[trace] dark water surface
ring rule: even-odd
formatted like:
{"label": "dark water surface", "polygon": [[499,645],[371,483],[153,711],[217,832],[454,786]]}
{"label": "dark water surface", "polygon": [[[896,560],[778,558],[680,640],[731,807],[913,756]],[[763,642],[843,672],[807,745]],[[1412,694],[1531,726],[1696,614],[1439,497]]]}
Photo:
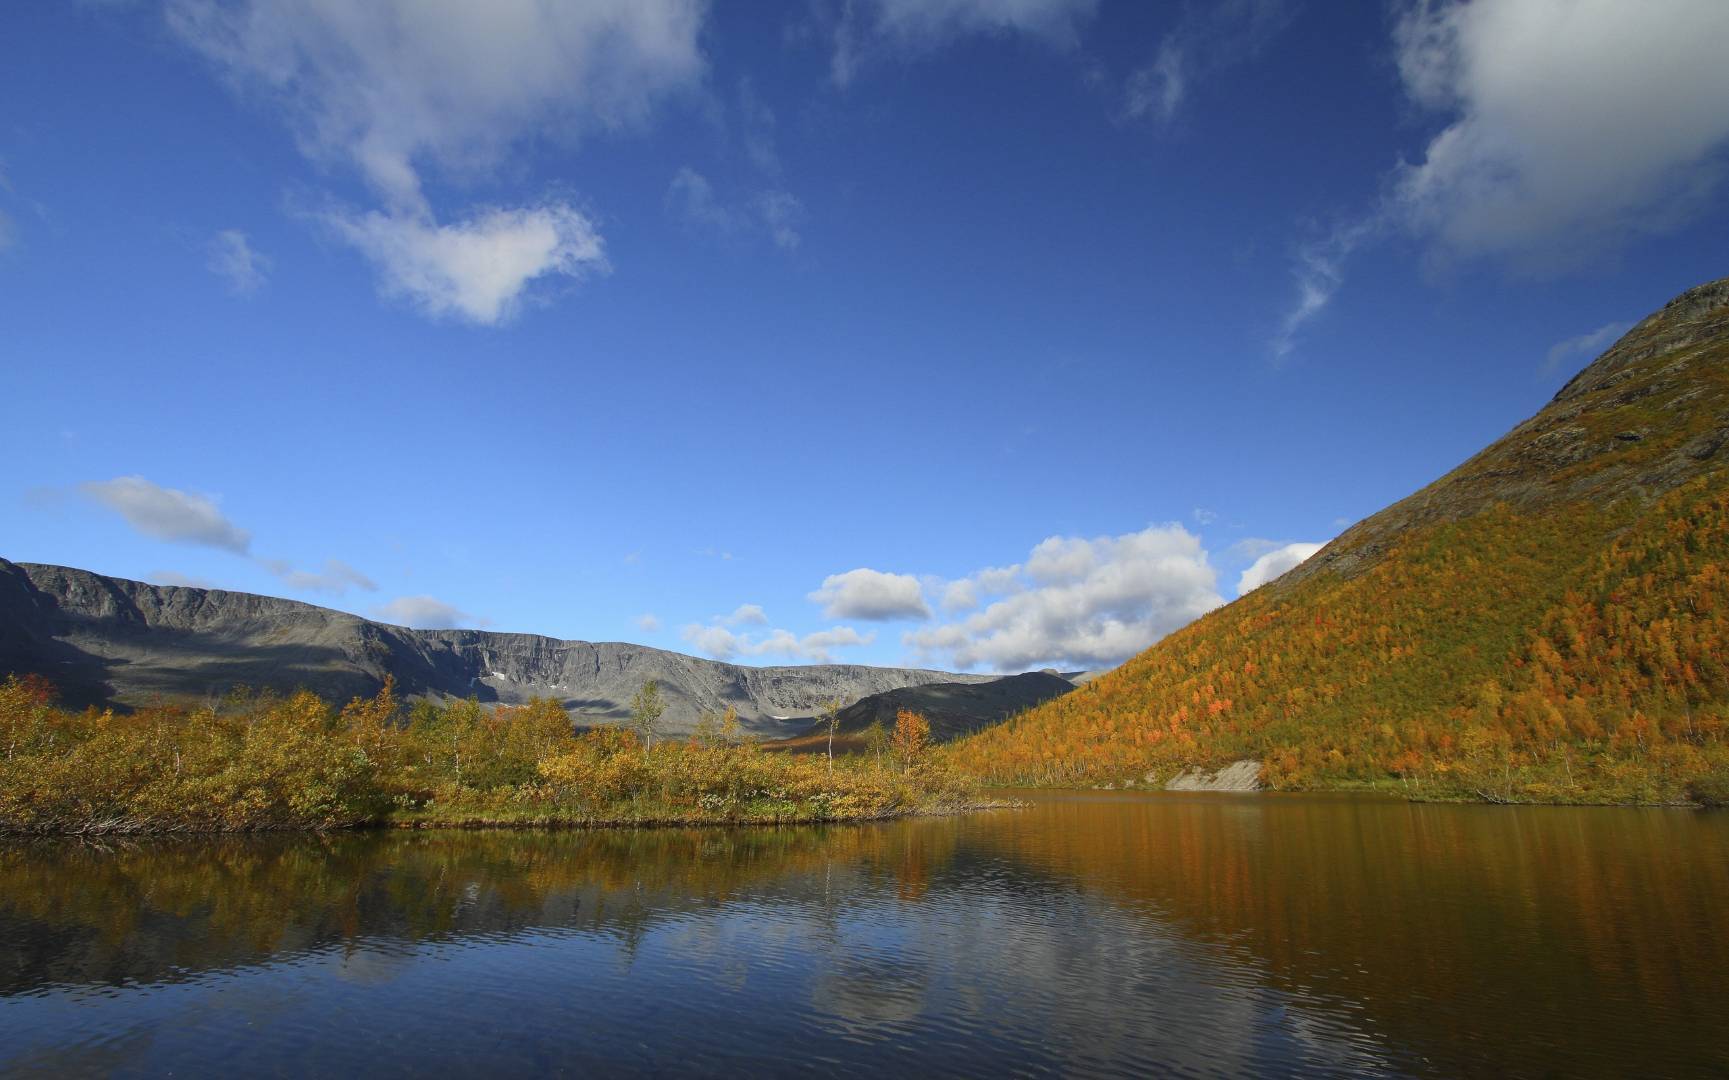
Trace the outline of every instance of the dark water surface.
{"label": "dark water surface", "polygon": [[43,1074],[360,1075],[639,1072],[874,1075],[1007,1074],[1729,1075],[1729,814],[1676,811],[1430,806],[1342,798],[1035,794],[1030,809],[860,827],[584,833],[434,833],[90,844],[63,842],[0,845],[0,1071]]}

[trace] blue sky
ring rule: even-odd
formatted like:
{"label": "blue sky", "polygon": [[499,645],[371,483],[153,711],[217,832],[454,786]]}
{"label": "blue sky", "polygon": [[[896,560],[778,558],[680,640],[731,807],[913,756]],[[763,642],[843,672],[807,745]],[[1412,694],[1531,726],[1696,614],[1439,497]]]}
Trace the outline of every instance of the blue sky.
{"label": "blue sky", "polygon": [[169,3],[16,4],[0,17],[0,556],[299,598],[395,621],[631,641],[752,663],[832,660],[1009,670],[1113,664],[1443,472],[1529,414],[1627,325],[1688,286],[1729,273],[1721,179],[1729,137],[1729,7],[1716,0],[1661,0],[1664,16],[1611,0],[1327,4],[1272,0],[1157,4],[1078,0],[871,0],[706,5],[685,0]]}

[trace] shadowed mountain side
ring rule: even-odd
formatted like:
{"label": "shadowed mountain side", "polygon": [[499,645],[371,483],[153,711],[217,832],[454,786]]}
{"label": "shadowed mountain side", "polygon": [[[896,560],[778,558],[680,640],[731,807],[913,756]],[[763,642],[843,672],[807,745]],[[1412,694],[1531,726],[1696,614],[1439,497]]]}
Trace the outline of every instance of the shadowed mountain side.
{"label": "shadowed mountain side", "polygon": [[[996,725],[1021,712],[1069,692],[1090,676],[1089,672],[1062,674],[1047,670],[996,678],[987,682],[947,682],[904,687],[870,695],[841,710],[835,748],[856,751],[864,748],[863,732],[873,723],[880,723],[885,730],[892,730],[901,708],[919,712],[929,721],[933,741],[944,742]],[[820,721],[803,734],[770,745],[775,748],[796,752],[814,752],[827,750],[827,730]]]}
{"label": "shadowed mountain side", "polygon": [[136,705],[156,698],[208,700],[240,686],[283,691],[306,688],[334,701],[374,693],[390,675],[404,697],[475,697],[484,702],[519,703],[538,696],[558,698],[579,724],[615,723],[628,715],[628,699],[649,679],[660,682],[667,708],[663,723],[669,734],[687,732],[704,713],[734,707],[747,731],[771,735],[799,729],[827,699],[854,699],[913,684],[989,682],[996,677],[844,664],[748,668],[625,643],[564,641],[534,635],[462,630],[411,630],[304,603],[237,592],[147,584],[59,566],[0,561],[0,673],[38,673],[54,681],[69,705]]}
{"label": "shadowed mountain side", "polygon": [[988,683],[939,683],[898,688],[867,697],[841,711],[840,733],[860,734],[875,721],[892,730],[898,710],[904,708],[922,713],[930,723],[933,741],[946,741],[998,723],[1016,713],[1074,690],[1074,683],[1054,672],[1038,671],[1004,677]]}

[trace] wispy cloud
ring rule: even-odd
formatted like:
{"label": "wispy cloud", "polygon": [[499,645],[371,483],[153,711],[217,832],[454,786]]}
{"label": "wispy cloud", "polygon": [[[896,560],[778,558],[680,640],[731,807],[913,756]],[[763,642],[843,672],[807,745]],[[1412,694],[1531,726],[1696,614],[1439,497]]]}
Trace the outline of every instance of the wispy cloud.
{"label": "wispy cloud", "polygon": [[451,629],[467,626],[484,626],[489,622],[431,595],[416,595],[397,598],[374,608],[374,615],[383,621],[418,629]]}
{"label": "wispy cloud", "polygon": [[1122,109],[1125,119],[1146,120],[1165,125],[1172,124],[1198,84],[1257,56],[1284,30],[1296,12],[1293,0],[1214,0],[1208,3],[1189,5],[1175,27],[1162,38],[1151,60],[1130,74],[1124,85]]}
{"label": "wispy cloud", "polygon": [[222,514],[213,497],[160,486],[140,476],[134,475],[79,485],[83,494],[119,514],[137,531],[152,538],[173,542],[208,546],[244,555],[250,550],[251,533],[235,525]]}
{"label": "wispy cloud", "polygon": [[236,229],[225,229],[216,233],[207,247],[207,268],[225,281],[230,293],[239,296],[251,295],[265,284],[271,268],[271,260],[253,247],[247,233]]}
{"label": "wispy cloud", "polygon": [[835,13],[831,7],[821,19],[830,48],[830,77],[836,85],[844,88],[852,83],[867,66],[888,59],[918,57],[960,38],[979,35],[1023,35],[1044,41],[1057,48],[1072,48],[1078,43],[1080,28],[1091,20],[1098,6],[1097,0],[866,0],[848,0]]}
{"label": "wispy cloud", "polygon": [[378,585],[359,570],[341,560],[327,559],[322,570],[316,572],[297,569],[286,560],[261,558],[256,561],[260,566],[280,579],[290,588],[299,591],[340,595],[352,588],[368,591],[377,591]]}
{"label": "wispy cloud", "polygon": [[1594,330],[1558,342],[1549,349],[1541,366],[1542,374],[1551,375],[1561,370],[1564,366],[1581,360],[1594,358],[1634,326],[1631,322],[1617,321],[1608,323]]}

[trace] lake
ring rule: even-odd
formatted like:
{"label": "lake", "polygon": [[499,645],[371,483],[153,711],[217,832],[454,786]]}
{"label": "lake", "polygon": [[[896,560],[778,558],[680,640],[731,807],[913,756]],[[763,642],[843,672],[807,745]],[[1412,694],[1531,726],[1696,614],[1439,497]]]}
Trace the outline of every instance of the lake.
{"label": "lake", "polygon": [[368,833],[223,839],[8,843],[0,847],[0,1071],[28,1074],[298,1075],[550,1072],[895,1075],[1721,1075],[1729,1073],[1729,815],[1721,812],[1418,805],[1368,798],[1035,792],[1024,809],[859,826],[724,830]]}

